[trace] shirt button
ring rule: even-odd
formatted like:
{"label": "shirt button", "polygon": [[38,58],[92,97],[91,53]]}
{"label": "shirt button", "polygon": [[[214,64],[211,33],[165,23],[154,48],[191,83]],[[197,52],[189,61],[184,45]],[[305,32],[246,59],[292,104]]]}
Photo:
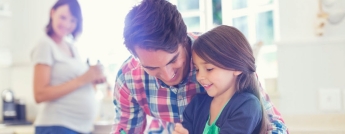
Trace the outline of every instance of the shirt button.
{"label": "shirt button", "polygon": [[183,98],[180,94],[178,97],[179,100],[182,100]]}

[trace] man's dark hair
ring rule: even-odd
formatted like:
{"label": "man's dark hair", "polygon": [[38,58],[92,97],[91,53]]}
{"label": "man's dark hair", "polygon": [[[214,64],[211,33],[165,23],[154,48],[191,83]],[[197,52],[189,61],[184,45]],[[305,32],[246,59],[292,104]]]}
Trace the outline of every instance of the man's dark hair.
{"label": "man's dark hair", "polygon": [[176,52],[179,44],[185,44],[187,41],[187,33],[186,26],[183,20],[181,15],[178,11],[175,5],[172,4],[165,0],[143,0],[140,4],[134,7],[127,15],[125,19],[124,36],[124,43],[129,50],[133,55],[137,56],[134,50],[135,46],[145,49],[150,50],[162,50],[171,53]]}

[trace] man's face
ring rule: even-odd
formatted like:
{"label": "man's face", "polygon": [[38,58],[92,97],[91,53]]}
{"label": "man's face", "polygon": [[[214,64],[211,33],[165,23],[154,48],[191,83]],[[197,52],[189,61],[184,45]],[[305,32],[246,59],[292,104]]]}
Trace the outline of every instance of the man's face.
{"label": "man's face", "polygon": [[135,47],[135,51],[141,64],[144,69],[148,74],[157,78],[161,80],[166,84],[170,86],[173,86],[179,84],[182,80],[186,73],[188,73],[188,67],[190,63],[189,64],[187,56],[186,49],[180,44],[177,51],[173,53],[169,53],[165,51],[161,50],[149,50],[137,47]]}

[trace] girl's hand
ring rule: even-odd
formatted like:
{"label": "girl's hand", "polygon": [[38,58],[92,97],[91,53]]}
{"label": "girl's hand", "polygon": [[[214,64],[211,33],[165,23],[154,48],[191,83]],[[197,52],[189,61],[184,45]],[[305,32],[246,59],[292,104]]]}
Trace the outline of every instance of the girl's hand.
{"label": "girl's hand", "polygon": [[173,134],[189,134],[188,130],[183,127],[182,124],[178,123],[177,124],[176,122],[175,127]]}

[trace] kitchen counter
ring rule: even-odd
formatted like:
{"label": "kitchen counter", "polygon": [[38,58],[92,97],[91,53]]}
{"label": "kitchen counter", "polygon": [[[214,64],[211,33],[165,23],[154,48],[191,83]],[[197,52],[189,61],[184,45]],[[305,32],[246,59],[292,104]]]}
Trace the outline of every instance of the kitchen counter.
{"label": "kitchen counter", "polygon": [[[34,134],[35,130],[35,126],[31,125],[22,125],[6,126],[2,124],[0,124],[0,134]],[[94,128],[93,134],[102,134],[109,133],[111,132],[112,124],[111,122],[103,121],[99,121],[95,123]]]}
{"label": "kitchen counter", "polygon": [[293,134],[345,134],[345,114],[318,114],[314,115],[283,115],[283,118],[285,121],[290,133]]}
{"label": "kitchen counter", "polygon": [[6,126],[2,124],[0,124],[0,134],[34,134],[34,132],[35,130],[33,125],[20,125],[10,126]]}

